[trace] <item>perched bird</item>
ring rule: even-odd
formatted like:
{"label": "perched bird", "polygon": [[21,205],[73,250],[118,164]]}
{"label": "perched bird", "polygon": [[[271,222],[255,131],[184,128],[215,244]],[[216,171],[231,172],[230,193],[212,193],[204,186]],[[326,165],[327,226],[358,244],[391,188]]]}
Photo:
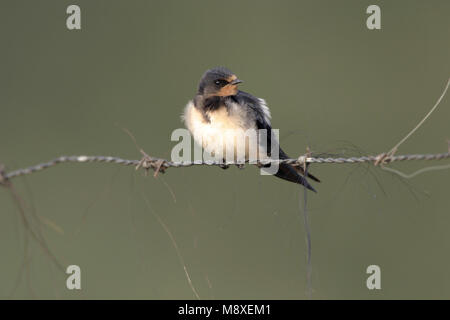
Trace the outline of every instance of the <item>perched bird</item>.
{"label": "perched bird", "polygon": [[[196,95],[193,100],[189,101],[184,111],[183,118],[187,127],[193,136],[195,141],[208,151],[213,152],[219,148],[223,148],[224,141],[236,147],[236,141],[243,132],[250,129],[267,129],[267,142],[265,146],[265,158],[275,159],[270,154],[272,144],[279,149],[279,159],[288,159],[287,155],[278,145],[278,141],[273,141],[271,133],[272,128],[270,121],[271,117],[269,109],[264,99],[259,98],[238,89],[238,84],[243,83],[231,71],[223,67],[218,67],[206,71],[201,78]],[[282,179],[302,185],[315,192],[315,190],[304,177],[305,173],[303,168],[280,162],[278,170],[274,175]],[[315,181],[320,182],[320,180],[308,173],[308,177]],[[230,161],[235,159],[227,159],[224,156],[223,160]],[[255,142],[261,147],[261,141]],[[222,154],[226,154],[226,149]]]}

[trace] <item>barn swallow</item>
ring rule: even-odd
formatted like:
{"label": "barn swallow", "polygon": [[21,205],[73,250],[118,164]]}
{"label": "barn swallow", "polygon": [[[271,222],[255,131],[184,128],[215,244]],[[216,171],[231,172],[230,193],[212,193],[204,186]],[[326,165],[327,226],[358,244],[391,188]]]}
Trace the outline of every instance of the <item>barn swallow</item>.
{"label": "barn swallow", "polygon": [[[271,118],[270,111],[264,99],[258,98],[248,93],[239,90],[238,85],[243,82],[227,68],[217,67],[206,71],[200,80],[197,92],[193,100],[189,101],[184,110],[183,118],[186,126],[193,136],[195,141],[209,151],[214,150],[219,141],[236,138],[228,135],[238,128],[241,132],[250,129],[267,129],[267,140],[266,149],[270,150],[272,144],[278,145],[278,141],[274,141],[271,131]],[[314,188],[310,185],[305,177],[305,172],[303,168],[284,163],[280,163],[277,171],[274,175],[279,178],[302,185],[315,192]],[[279,159],[289,159],[288,155],[279,147]],[[315,181],[320,182],[320,180],[307,172],[308,177]],[[272,158],[269,152],[264,153]]]}

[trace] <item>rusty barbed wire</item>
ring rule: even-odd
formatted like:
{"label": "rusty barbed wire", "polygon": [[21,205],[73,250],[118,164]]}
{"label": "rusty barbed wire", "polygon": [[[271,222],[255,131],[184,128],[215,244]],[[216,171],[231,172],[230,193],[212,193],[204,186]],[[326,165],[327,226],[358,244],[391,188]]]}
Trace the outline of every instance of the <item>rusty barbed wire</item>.
{"label": "rusty barbed wire", "polygon": [[[187,167],[201,165],[215,166],[232,165],[242,165],[242,163],[231,162],[205,161],[179,162],[170,161],[165,159],[152,157],[146,155],[140,160],[135,160],[123,159],[119,157],[107,156],[87,156],[83,155],[79,156],[62,156],[49,161],[25,168],[7,172],[0,165],[0,184],[4,184],[8,181],[16,177],[31,174],[57,165],[63,163],[85,163],[89,162],[106,163],[112,163],[125,166],[135,166],[137,169],[142,168],[147,171],[152,168],[155,172],[155,176],[159,172],[164,172],[166,168],[175,167]],[[321,164],[348,164],[373,162],[375,165],[382,164],[382,165],[394,162],[403,161],[424,161],[450,159],[450,149],[449,152],[436,154],[420,154],[398,155],[389,156],[386,152],[375,156],[367,156],[343,158],[302,156],[298,158],[294,158],[279,160],[270,160],[247,162],[244,164],[255,165],[264,165],[274,163],[287,163],[296,166],[303,166],[310,163]]]}

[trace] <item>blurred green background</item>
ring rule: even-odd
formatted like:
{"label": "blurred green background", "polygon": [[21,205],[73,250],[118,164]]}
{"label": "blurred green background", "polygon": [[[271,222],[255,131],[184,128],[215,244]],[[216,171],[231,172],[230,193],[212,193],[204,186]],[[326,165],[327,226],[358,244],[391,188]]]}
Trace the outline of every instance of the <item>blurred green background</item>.
{"label": "blurred green background", "polygon": [[[193,97],[200,76],[208,68],[221,65],[231,68],[244,82],[242,89],[267,100],[286,152],[295,157],[304,153],[308,145],[315,153],[332,153],[344,156],[381,153],[390,149],[425,115],[439,97],[450,74],[449,1],[82,1],[32,1],[4,0],[0,2],[0,120],[0,160],[10,170],[36,164],[61,155],[111,155],[138,160],[141,155],[122,127],[131,131],[142,148],[152,156],[171,157],[170,133],[183,125],[179,119],[185,103]],[[65,286],[66,277],[32,239],[26,240],[26,228],[7,188],[0,188],[0,298],[84,298],[195,299],[174,246],[156,214],[173,235],[197,293],[203,299],[307,299],[305,237],[301,207],[304,191],[297,186],[268,176],[261,176],[253,166],[244,170],[197,167],[170,170],[156,179],[130,168],[105,164],[64,164],[14,181],[15,188],[26,203],[26,214],[35,230],[39,228],[62,265],[76,264],[82,268],[82,291],[68,291]],[[450,249],[449,170],[429,172],[408,180],[366,165],[312,165],[310,170],[322,179],[317,194],[307,194],[312,234],[313,299],[450,298]],[[428,122],[400,148],[399,153],[445,153],[449,134],[450,102],[447,96]],[[69,31],[66,27],[66,6],[75,3],[81,7],[82,30]],[[371,31],[366,28],[366,9],[371,3],[381,6],[382,30]],[[373,264],[381,266],[381,290],[366,289],[366,267]],[[392,166],[405,172],[440,163],[399,163]]]}

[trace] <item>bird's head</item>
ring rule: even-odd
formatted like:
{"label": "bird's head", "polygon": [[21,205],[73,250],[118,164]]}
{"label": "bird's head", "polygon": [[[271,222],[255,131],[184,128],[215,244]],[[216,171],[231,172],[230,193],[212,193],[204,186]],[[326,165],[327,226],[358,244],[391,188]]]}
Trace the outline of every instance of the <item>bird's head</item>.
{"label": "bird's head", "polygon": [[218,67],[211,69],[207,70],[203,75],[200,81],[198,89],[198,94],[207,97],[217,96],[222,97],[231,96],[236,95],[238,91],[237,87],[239,83],[243,83],[231,71],[223,67]]}

